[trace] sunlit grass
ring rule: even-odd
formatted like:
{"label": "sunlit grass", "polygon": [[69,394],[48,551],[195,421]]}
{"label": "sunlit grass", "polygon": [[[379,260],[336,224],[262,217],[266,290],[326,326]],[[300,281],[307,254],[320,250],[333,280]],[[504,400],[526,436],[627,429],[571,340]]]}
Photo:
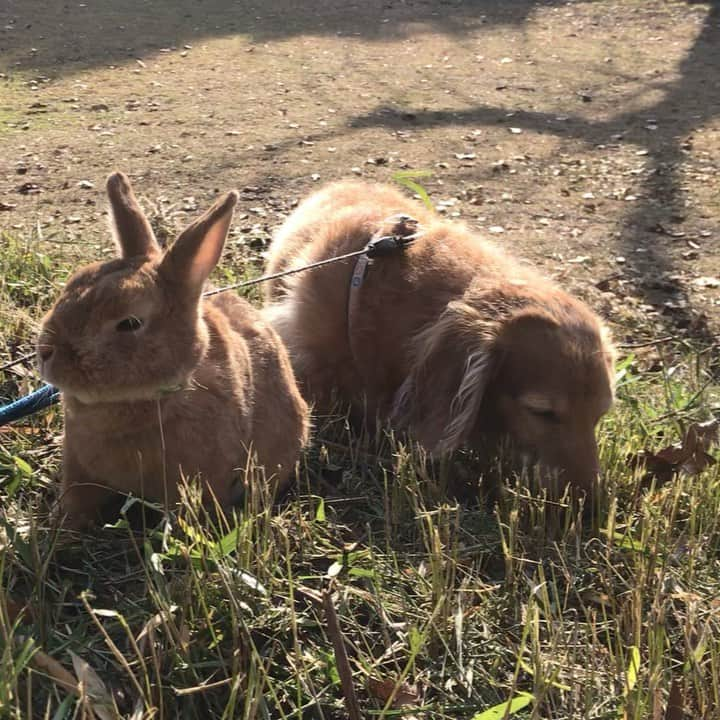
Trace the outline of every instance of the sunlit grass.
{"label": "sunlit grass", "polygon": [[[509,476],[489,503],[490,479],[481,479],[471,457],[440,466],[383,432],[371,439],[354,437],[343,418],[320,418],[292,494],[275,504],[258,479],[250,481],[245,505],[227,523],[201,510],[192,486],[179,510],[167,514],[130,500],[113,523],[81,538],[59,537],[46,523],[45,503],[54,496],[61,426],[56,409],[0,431],[0,717],[17,718],[129,717],[136,718],[347,718],[339,666],[328,621],[327,596],[336,613],[362,717],[494,718],[580,718],[716,718],[720,713],[720,477],[717,464],[696,477],[683,476],[661,487],[644,481],[626,462],[629,454],[677,441],[688,421],[708,419],[720,406],[719,388],[710,377],[702,348],[660,347],[657,369],[648,373],[632,355],[619,363],[618,403],[599,429],[605,479],[600,503],[585,513],[563,501],[552,503]],[[30,346],[34,325],[72,263],[56,265],[21,240],[6,238],[1,250],[0,337],[21,343],[4,360]],[[6,396],[40,383],[27,362],[0,375]],[[239,270],[216,278],[220,285],[257,274],[259,268],[231,243],[229,253]],[[449,489],[461,474],[465,491],[457,499]],[[392,695],[410,706],[396,707]]]}

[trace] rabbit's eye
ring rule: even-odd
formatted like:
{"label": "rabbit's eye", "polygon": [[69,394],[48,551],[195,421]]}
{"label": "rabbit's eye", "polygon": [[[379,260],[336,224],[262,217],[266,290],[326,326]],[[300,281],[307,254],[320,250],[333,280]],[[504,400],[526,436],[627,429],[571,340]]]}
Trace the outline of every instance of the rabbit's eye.
{"label": "rabbit's eye", "polygon": [[116,330],[120,332],[132,332],[137,330],[143,325],[142,320],[134,316],[129,317],[124,319],[117,323]]}

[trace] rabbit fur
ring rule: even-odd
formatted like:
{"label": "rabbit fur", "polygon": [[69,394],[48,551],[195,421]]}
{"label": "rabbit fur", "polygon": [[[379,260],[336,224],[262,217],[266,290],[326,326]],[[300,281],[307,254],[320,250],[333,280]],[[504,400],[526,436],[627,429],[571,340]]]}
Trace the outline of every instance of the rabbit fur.
{"label": "rabbit fur", "polygon": [[274,330],[249,303],[230,292],[202,298],[206,280],[220,258],[238,195],[231,191],[182,232],[166,252],[161,249],[125,175],[115,171],[106,182],[118,258],[82,267],[71,277],[43,321],[37,347],[41,376],[62,391],[65,429],[59,509],[69,526],[82,526],[92,522],[101,506],[117,491],[141,496],[170,506],[179,501],[181,480],[199,476],[205,499],[227,508],[241,497],[247,470],[256,461],[268,480],[280,489],[289,482],[308,434],[308,409],[298,390],[284,346]]}

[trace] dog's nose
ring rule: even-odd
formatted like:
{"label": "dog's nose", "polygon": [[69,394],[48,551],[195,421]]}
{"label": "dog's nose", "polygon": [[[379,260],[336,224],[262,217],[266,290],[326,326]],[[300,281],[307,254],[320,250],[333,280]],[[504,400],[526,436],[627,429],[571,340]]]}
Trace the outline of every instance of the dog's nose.
{"label": "dog's nose", "polygon": [[54,352],[53,346],[49,345],[38,345],[38,354],[40,358],[43,362],[47,362],[52,356]]}

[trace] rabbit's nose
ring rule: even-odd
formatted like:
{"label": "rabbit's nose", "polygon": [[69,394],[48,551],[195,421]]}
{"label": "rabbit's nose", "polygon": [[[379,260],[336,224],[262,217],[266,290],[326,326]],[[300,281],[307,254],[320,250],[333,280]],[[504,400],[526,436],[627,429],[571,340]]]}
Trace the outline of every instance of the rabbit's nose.
{"label": "rabbit's nose", "polygon": [[43,362],[47,362],[52,356],[54,352],[53,346],[49,345],[38,345],[38,353],[40,358]]}

